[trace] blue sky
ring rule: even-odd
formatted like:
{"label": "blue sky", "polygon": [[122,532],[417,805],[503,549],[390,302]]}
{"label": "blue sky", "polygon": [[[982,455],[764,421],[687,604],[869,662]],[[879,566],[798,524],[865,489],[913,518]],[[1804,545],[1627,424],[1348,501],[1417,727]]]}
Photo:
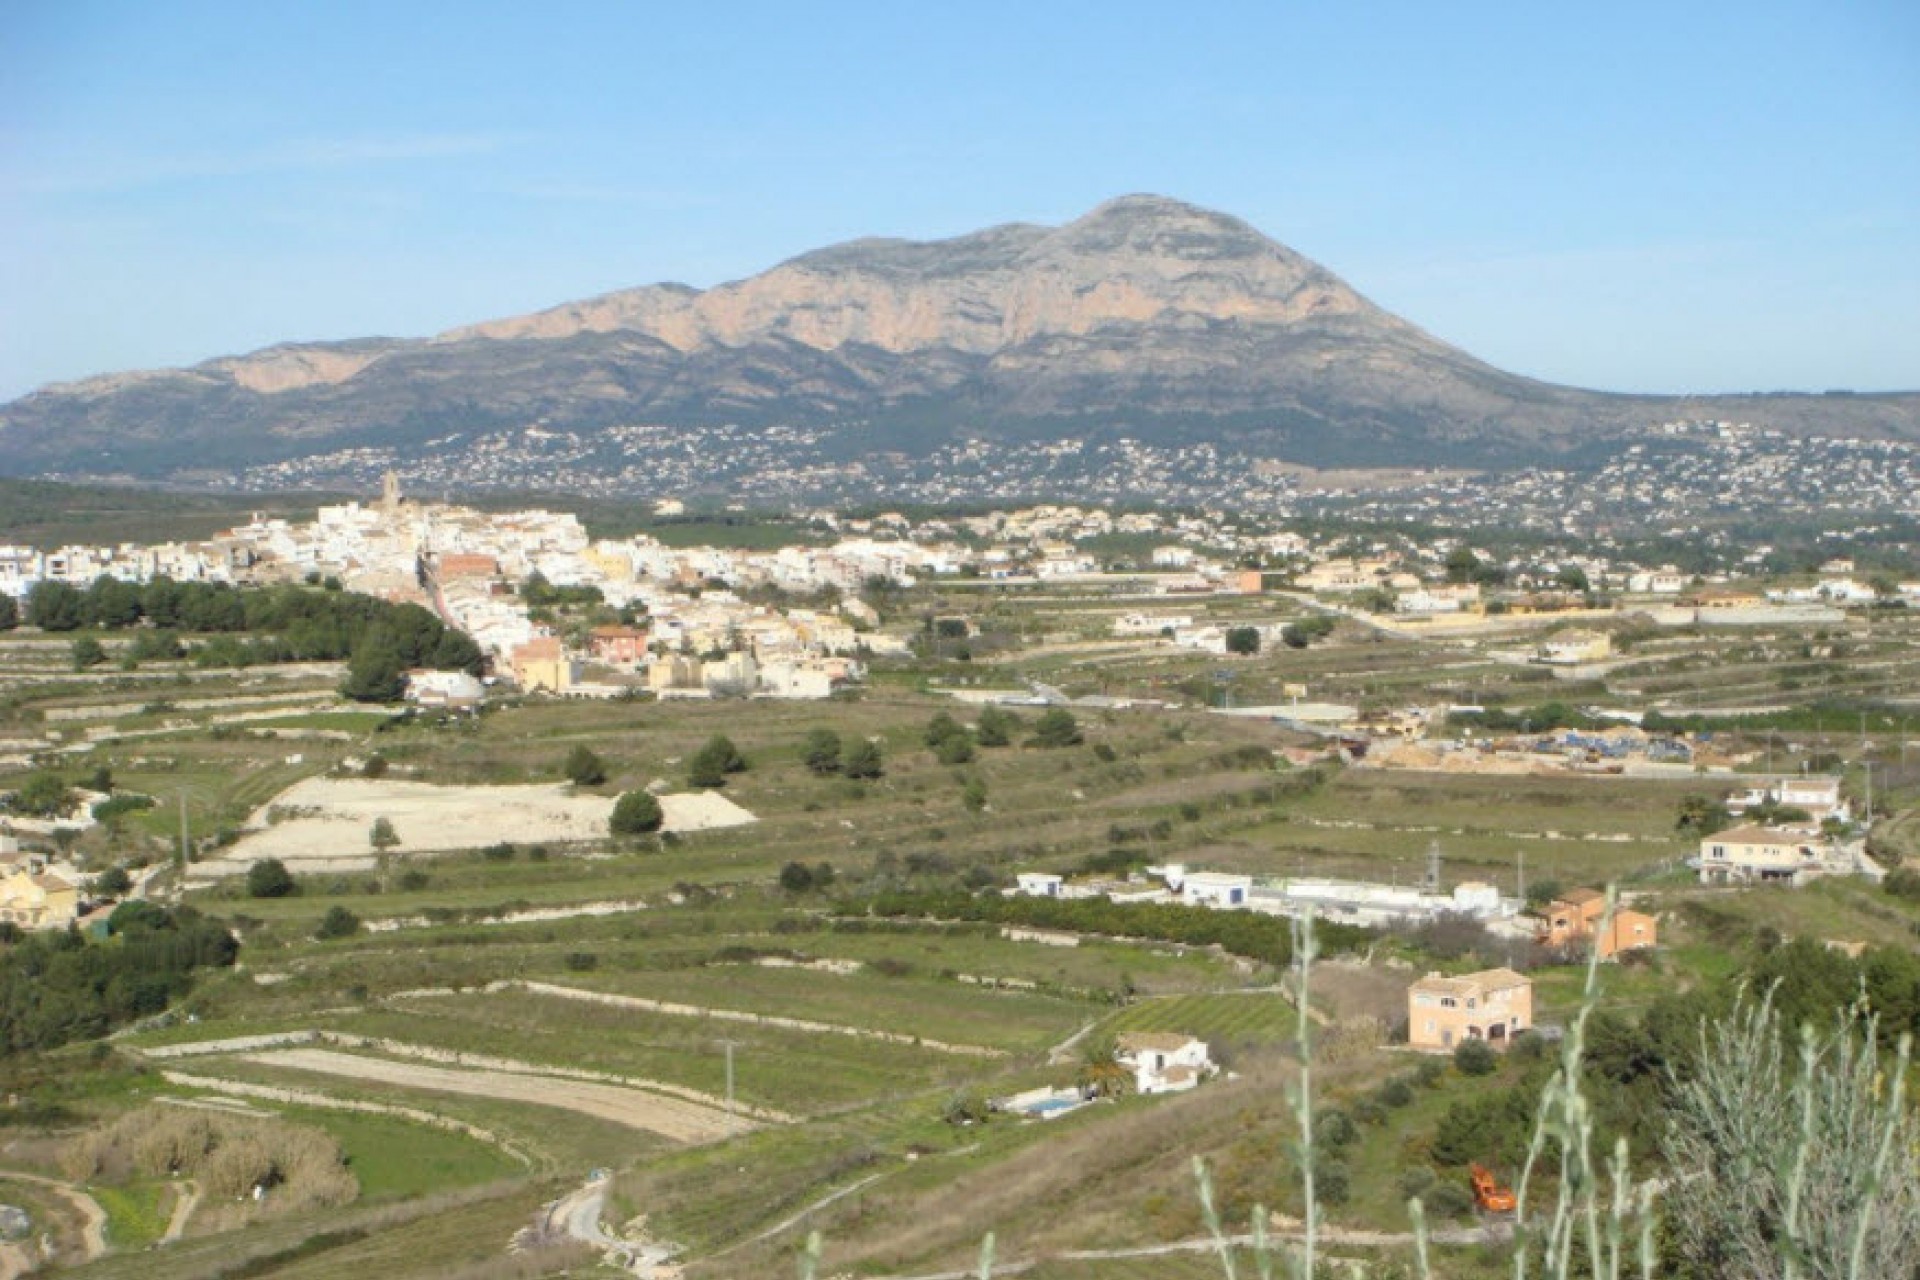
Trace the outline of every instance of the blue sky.
{"label": "blue sky", "polygon": [[89,372],[188,363],[286,340],[422,333],[660,279],[710,286],[826,243],[867,234],[937,237],[1003,221],[1064,222],[1112,195],[1151,190],[1231,212],[1327,266],[1379,303],[1497,365],[1556,382],[1643,391],[1920,388],[1920,6],[1909,0],[1811,3],[1407,4],[912,4],[422,3],[94,3],[87,0],[0,0],[0,398]]}

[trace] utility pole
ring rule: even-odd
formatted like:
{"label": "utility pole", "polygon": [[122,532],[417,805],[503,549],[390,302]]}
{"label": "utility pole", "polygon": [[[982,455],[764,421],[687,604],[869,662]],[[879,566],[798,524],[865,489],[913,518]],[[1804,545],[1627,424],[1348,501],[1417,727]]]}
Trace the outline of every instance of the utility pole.
{"label": "utility pole", "polygon": [[1524,905],[1526,899],[1526,887],[1524,867],[1524,849],[1517,851],[1516,891],[1518,900]]}
{"label": "utility pole", "polygon": [[178,871],[183,884],[189,859],[190,841],[186,800],[186,794],[183,789],[178,795],[180,831],[178,853]]}
{"label": "utility pole", "polygon": [[727,1131],[730,1136],[736,1130],[736,1121],[734,1075],[734,1051],[738,1043],[730,1040],[723,1040],[718,1042],[724,1048],[725,1058]]}

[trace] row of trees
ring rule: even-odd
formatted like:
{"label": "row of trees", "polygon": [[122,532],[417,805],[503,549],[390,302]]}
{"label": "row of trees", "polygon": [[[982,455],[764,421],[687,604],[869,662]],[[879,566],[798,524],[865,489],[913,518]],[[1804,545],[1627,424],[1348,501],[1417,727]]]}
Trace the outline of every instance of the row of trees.
{"label": "row of trees", "polygon": [[129,1021],[161,1011],[190,988],[195,969],[231,966],[239,948],[225,924],[186,907],[167,910],[148,901],[124,903],[109,916],[107,941],[92,945],[75,931],[36,934],[16,940],[0,957],[0,1055],[50,1049],[75,1040],[98,1037]]}
{"label": "row of trees", "polygon": [[809,733],[803,745],[803,760],[809,771],[819,776],[839,775],[856,780],[871,780],[884,775],[884,758],[880,743],[865,737],[857,738],[850,747],[844,747],[840,735],[828,729],[816,729]]}
{"label": "row of trees", "polygon": [[[349,660],[349,671],[341,692],[359,701],[396,701],[404,691],[404,671],[413,666],[481,673],[484,656],[471,638],[417,604],[393,604],[363,594],[290,585],[247,590],[220,583],[176,582],[162,576],[140,585],[103,577],[84,590],[56,581],[38,583],[27,598],[26,622],[52,632],[141,628],[125,656],[134,661],[192,656],[205,665],[240,666],[298,661]],[[85,637],[75,645],[75,665],[92,665],[106,658],[105,651]],[[191,650],[178,639],[182,631],[214,636]]]}

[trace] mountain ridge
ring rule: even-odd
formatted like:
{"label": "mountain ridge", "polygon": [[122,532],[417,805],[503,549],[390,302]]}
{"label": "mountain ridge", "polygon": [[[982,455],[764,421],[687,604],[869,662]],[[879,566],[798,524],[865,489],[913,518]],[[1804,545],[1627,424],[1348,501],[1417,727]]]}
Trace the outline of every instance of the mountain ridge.
{"label": "mountain ridge", "polygon": [[937,241],[867,237],[798,254],[760,273],[703,290],[676,283],[645,285],[417,337],[285,343],[180,369],[114,373],[43,388],[0,408],[0,473],[174,477],[205,473],[210,450],[237,465],[344,448],[417,448],[458,433],[535,426],[593,433],[633,423],[789,425],[860,433],[861,448],[916,448],[964,434],[1034,441],[1065,430],[1247,440],[1263,455],[1301,462],[1382,454],[1397,463],[1550,456],[1677,417],[1730,417],[1795,432],[1920,439],[1920,395],[1629,396],[1558,386],[1498,370],[1376,305],[1332,272],[1232,216],[1164,197],[1130,194],[1057,227],[1011,222]]}

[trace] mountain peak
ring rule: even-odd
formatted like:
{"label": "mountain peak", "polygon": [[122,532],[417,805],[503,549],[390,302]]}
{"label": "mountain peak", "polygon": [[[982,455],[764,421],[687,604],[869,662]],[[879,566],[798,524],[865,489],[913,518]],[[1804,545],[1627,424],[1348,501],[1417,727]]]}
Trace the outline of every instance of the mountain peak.
{"label": "mountain peak", "polygon": [[[589,436],[612,426],[744,423],[861,431],[859,449],[927,448],[960,432],[1039,439],[1055,431],[1168,432],[1184,439],[1260,440],[1298,461],[1388,456],[1401,460],[1583,444],[1620,425],[1707,412],[1699,405],[1602,397],[1503,375],[1368,302],[1331,273],[1235,217],[1158,194],[1112,198],[1060,227],[1010,223],[940,240],[858,239],[793,258],[760,274],[704,290],[665,284],[625,290],[417,340],[296,344],[159,374],[107,376],[0,407],[0,471],[72,470],[110,455],[117,474],[197,474],[209,455],[257,464],[347,448],[423,449],[434,440],[538,422]],[[1834,424],[1855,432],[1920,437],[1920,399],[1775,399],[1736,412],[1767,425]]]}

